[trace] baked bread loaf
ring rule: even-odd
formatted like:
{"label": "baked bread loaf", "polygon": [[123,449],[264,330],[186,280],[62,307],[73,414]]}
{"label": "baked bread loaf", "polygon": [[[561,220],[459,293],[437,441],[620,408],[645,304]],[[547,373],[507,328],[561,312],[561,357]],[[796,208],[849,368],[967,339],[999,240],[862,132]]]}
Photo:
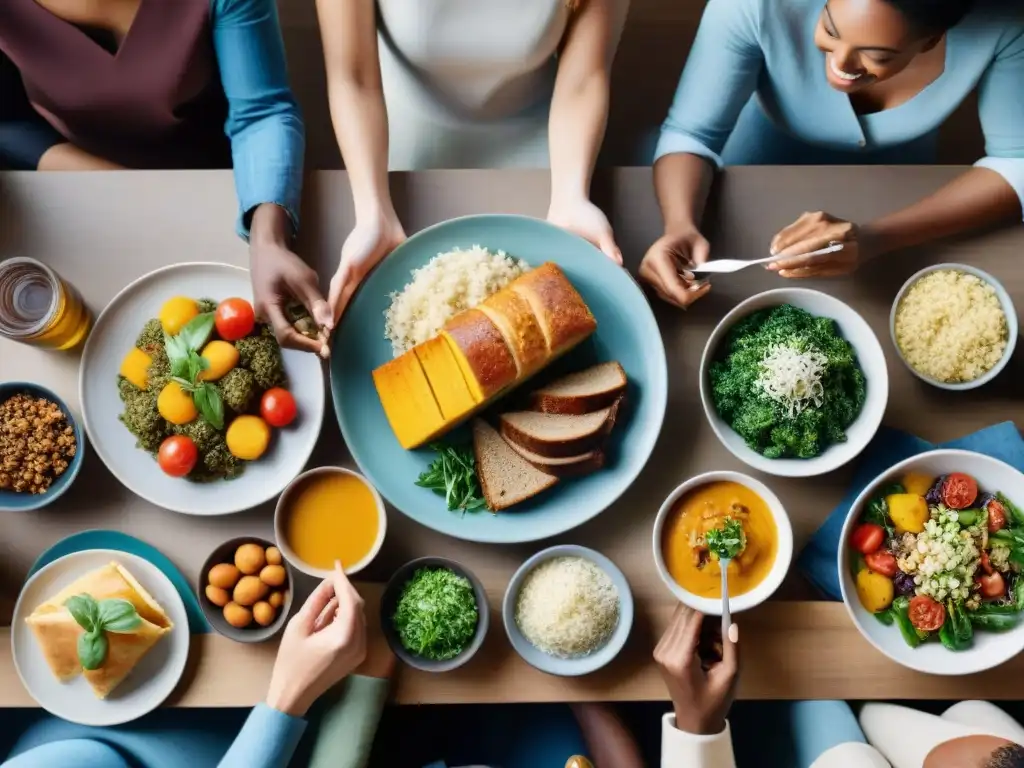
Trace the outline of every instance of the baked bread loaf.
{"label": "baked bread loaf", "polygon": [[455,353],[471,391],[478,401],[483,401],[498,393],[513,383],[517,376],[516,364],[505,338],[487,315],[478,309],[470,309],[455,316],[446,326],[443,334]]}
{"label": "baked bread loaf", "polygon": [[529,303],[517,292],[508,288],[499,291],[484,301],[479,307],[492,321],[502,334],[511,351],[517,367],[517,377],[521,379],[528,377],[544,366],[549,360],[547,341],[539,323]]}
{"label": "baked bread loaf", "polygon": [[583,299],[556,264],[548,262],[520,277],[508,286],[528,302],[541,327],[548,345],[549,359],[555,359],[588,337],[596,328],[596,320]]}

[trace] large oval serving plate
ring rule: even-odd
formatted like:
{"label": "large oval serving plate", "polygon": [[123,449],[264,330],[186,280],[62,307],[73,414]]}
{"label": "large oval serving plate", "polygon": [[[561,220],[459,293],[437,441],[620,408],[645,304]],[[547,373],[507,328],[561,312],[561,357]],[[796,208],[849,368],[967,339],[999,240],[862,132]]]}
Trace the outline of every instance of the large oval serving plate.
{"label": "large oval serving plate", "polygon": [[322,424],[325,406],[323,372],[319,358],[309,353],[282,350],[289,388],[297,401],[299,417],[287,428],[274,430],[270,448],[261,459],[248,463],[242,476],[228,481],[195,483],[165,475],[150,454],[136,447],[136,440],[118,418],[124,408],[118,392],[117,377],[122,358],[131,348],[145,323],[158,315],[161,305],[174,295],[217,300],[238,297],[253,301],[248,269],[218,263],[183,263],[154,271],[125,287],[100,314],[85,346],[80,371],[79,394],[87,434],[98,455],[114,475],[130,490],[153,504],[178,512],[197,515],[222,515],[246,510],[274,498],[302,471],[314,447]]}
{"label": "large oval serving plate", "polygon": [[[371,274],[354,299],[336,333],[331,368],[332,395],[340,426],[352,455],[365,474],[391,504],[421,524],[457,538],[479,542],[512,543],[538,540],[560,534],[589,520],[611,505],[633,482],[649,459],[664,419],[667,393],[667,366],[660,332],[645,296],[631,276],[586,241],[541,220],[509,215],[482,215],[451,220],[421,231],[401,245]],[[466,514],[449,512],[442,498],[413,484],[433,459],[431,450],[404,451],[396,440],[378,399],[370,372],[393,357],[390,344],[384,337],[384,315],[392,292],[400,291],[411,279],[410,272],[440,253],[477,244],[492,250],[503,250],[535,267],[549,260],[558,264],[591,308],[599,326],[592,338],[526,385],[532,387],[561,373],[578,370],[597,362],[616,360],[622,365],[629,379],[626,410],[613,433],[606,467],[586,477],[565,481],[533,499],[495,516],[484,510]]]}
{"label": "large oval serving plate", "polygon": [[[190,638],[187,614],[181,597],[169,579],[154,565],[136,555],[114,550],[87,550],[66,555],[46,566],[29,578],[22,590],[15,607],[11,631],[13,661],[21,682],[42,708],[65,720],[90,726],[109,726],[130,722],[156,709],[172,692],[182,676],[188,656]],[[54,676],[30,628],[25,621],[35,608],[85,574],[111,562],[120,562],[158,602],[173,623],[173,629],[161,638],[105,700],[98,700],[82,675],[64,684]]]}

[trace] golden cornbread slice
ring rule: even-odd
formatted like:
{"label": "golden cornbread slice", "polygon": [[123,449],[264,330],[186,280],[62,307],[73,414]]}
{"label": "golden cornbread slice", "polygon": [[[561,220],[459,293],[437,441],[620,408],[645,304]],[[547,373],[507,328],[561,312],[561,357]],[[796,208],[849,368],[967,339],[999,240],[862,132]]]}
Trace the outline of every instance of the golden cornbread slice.
{"label": "golden cornbread slice", "polygon": [[445,431],[447,425],[415,350],[411,350],[373,370],[373,377],[376,389],[387,418],[400,444],[407,450],[416,448]]}
{"label": "golden cornbread slice", "polygon": [[459,421],[473,412],[480,403],[472,394],[449,343],[443,338],[438,336],[423,343],[414,348],[416,354],[439,406],[444,420],[450,423]]}
{"label": "golden cornbread slice", "polygon": [[450,345],[472,395],[479,401],[487,400],[516,381],[517,377],[516,363],[502,334],[488,316],[478,309],[470,309],[455,316],[446,326],[442,334]]}

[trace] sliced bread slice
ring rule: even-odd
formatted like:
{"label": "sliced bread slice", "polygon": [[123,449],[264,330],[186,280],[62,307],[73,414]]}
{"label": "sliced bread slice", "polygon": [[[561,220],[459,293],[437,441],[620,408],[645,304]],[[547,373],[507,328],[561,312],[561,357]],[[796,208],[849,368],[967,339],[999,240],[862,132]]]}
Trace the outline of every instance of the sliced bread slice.
{"label": "sliced bread slice", "polygon": [[545,413],[534,411],[511,412],[500,416],[500,429],[502,436],[511,442],[543,457],[554,458],[581,455],[598,448],[614,424],[616,405],[595,412],[578,415]]}
{"label": "sliced bread slice", "polygon": [[494,511],[507,509],[548,489],[558,482],[556,477],[542,472],[516,453],[494,428],[480,418],[473,421],[473,441],[477,472],[483,494],[489,508]]}
{"label": "sliced bread slice", "polygon": [[616,361],[599,364],[587,369],[567,375],[533,392],[531,396],[531,404],[534,409],[545,413],[566,414],[580,414],[589,413],[609,406],[624,395],[627,385],[627,378],[621,365]]}
{"label": "sliced bread slice", "polygon": [[535,467],[543,472],[560,478],[575,477],[591,473],[602,468],[605,461],[605,453],[600,449],[591,451],[578,455],[555,458],[543,456],[529,450],[509,440],[508,445],[518,454]]}

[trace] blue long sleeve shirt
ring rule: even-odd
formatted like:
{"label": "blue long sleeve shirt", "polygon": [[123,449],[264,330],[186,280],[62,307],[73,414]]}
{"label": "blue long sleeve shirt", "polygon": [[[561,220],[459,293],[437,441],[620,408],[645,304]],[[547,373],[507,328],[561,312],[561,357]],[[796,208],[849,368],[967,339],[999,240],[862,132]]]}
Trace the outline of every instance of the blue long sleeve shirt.
{"label": "blue long sleeve shirt", "polygon": [[[727,142],[732,143],[734,130],[758,125],[757,119],[745,120],[753,112],[762,113],[778,135],[794,138],[804,145],[848,153],[848,158],[912,144],[935,131],[977,87],[979,116],[986,143],[986,156],[976,163],[997,172],[1013,187],[1024,205],[1024,10],[981,0],[970,14],[947,34],[945,69],[937,79],[905,103],[877,113],[857,115],[847,95],[832,88],[827,82],[823,54],[814,46],[814,31],[822,10],[822,0],[709,0],[657,145],[655,159],[674,153],[692,153],[721,166]],[[749,135],[748,145],[771,139]]]}

